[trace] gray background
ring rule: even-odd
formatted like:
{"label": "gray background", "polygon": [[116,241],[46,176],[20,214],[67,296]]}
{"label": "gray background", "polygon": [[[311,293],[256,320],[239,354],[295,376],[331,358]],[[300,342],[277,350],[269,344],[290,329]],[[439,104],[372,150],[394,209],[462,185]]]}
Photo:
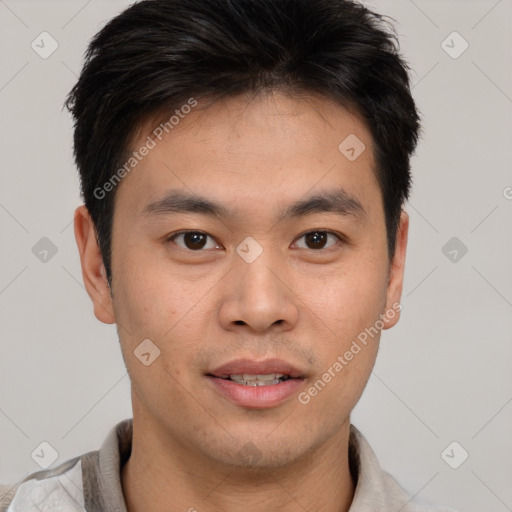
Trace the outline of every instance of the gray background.
{"label": "gray background", "polygon": [[[369,440],[381,462],[418,499],[448,504],[465,511],[512,511],[512,373],[509,368],[512,358],[512,229],[511,122],[512,104],[511,47],[512,1],[385,0],[366,4],[396,19],[403,51],[412,68],[413,92],[423,116],[424,135],[413,161],[414,191],[407,208],[412,220],[401,322],[383,335],[379,358],[367,388],[352,419]],[[98,323],[83,285],[72,225],[73,209],[80,204],[77,173],[72,160],[72,124],[62,105],[79,72],[87,42],[105,22],[129,4],[124,1],[28,1],[0,0],[0,166],[0,223],[2,238],[0,286],[0,482],[13,482],[40,468],[30,454],[45,440],[59,453],[55,464],[100,446],[110,427],[131,415],[129,380],[120,354],[115,327]],[[60,46],[45,60],[30,46],[46,30]],[[32,249],[45,236],[58,250],[41,262]],[[470,455],[456,470],[449,467],[461,461],[462,448]],[[442,451],[455,440],[458,444],[443,460]],[[457,59],[464,44],[455,31],[470,45]]]}

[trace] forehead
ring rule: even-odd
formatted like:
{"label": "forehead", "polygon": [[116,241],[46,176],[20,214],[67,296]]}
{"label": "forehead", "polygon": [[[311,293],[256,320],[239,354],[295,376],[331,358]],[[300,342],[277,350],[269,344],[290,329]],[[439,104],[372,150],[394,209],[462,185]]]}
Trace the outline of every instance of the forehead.
{"label": "forehead", "polygon": [[318,187],[324,189],[342,186],[363,201],[379,189],[374,175],[373,146],[371,135],[364,122],[356,115],[330,100],[315,96],[300,97],[274,93],[229,97],[213,102],[202,101],[190,108],[178,108],[168,116],[148,120],[140,126],[130,146],[131,151],[139,152],[145,146],[153,146],[123,180],[117,193],[130,203],[137,214],[170,189],[178,189],[203,196],[212,195],[220,201],[238,202],[240,207],[251,208],[253,213],[266,202],[288,197],[296,199]]}

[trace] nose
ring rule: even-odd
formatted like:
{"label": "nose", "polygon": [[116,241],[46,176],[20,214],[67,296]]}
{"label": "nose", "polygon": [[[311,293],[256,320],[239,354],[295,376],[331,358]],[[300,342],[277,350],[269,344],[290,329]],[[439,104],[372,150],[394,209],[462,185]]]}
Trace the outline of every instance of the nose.
{"label": "nose", "polygon": [[298,321],[298,298],[292,290],[282,266],[271,260],[268,249],[266,250],[254,261],[249,264],[236,255],[233,268],[227,277],[227,283],[223,291],[223,299],[219,310],[220,322],[223,328],[227,330],[248,329],[254,332],[265,332],[271,330],[286,331],[292,329]]}

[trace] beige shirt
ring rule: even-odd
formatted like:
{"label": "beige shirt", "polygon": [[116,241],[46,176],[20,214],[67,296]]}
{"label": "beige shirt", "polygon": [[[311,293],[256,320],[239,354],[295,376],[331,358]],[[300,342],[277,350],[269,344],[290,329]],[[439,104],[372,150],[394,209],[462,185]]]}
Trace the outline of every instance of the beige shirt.
{"label": "beige shirt", "polygon": [[[112,428],[99,450],[90,452],[69,460],[52,469],[43,470],[33,473],[14,485],[0,485],[0,512],[127,512],[121,484],[121,467],[130,457],[132,436],[132,418],[120,422]],[[392,476],[381,469],[374,453],[361,433],[351,424],[349,461],[353,474],[357,476],[356,490],[349,512],[456,512],[451,509],[420,505],[412,501],[411,497],[402,489]]]}

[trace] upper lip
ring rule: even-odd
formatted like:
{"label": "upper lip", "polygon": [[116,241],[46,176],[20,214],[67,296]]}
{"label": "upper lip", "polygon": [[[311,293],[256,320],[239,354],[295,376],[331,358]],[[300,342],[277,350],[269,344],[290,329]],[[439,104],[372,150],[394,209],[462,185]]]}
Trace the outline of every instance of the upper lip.
{"label": "upper lip", "polygon": [[264,375],[273,373],[287,375],[291,378],[300,378],[304,377],[304,373],[299,369],[288,362],[278,359],[269,359],[261,361],[246,359],[235,359],[207,373],[216,377],[225,377],[232,374],[241,374]]}

